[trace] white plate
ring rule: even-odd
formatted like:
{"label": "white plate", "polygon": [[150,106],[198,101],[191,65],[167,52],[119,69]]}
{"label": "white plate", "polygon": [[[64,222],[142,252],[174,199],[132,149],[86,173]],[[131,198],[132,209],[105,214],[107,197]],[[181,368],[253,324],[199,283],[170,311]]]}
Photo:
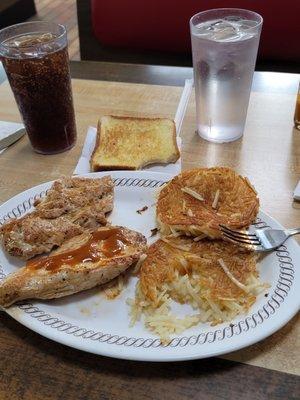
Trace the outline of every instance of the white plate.
{"label": "white plate", "polygon": [[[267,297],[261,294],[247,315],[241,315],[231,322],[212,327],[206,324],[201,324],[186,331],[183,335],[175,337],[168,346],[161,345],[159,339],[144,329],[142,322],[136,324],[133,328],[129,328],[128,306],[125,301],[129,297],[134,297],[136,278],[131,278],[128,286],[116,300],[107,300],[98,288],[57,300],[28,302],[7,309],[7,313],[24,325],[43,336],[72,347],[96,354],[125,359],[148,361],[176,361],[208,357],[227,353],[248,346],[265,338],[279,329],[291,319],[299,309],[300,259],[299,247],[295,240],[289,239],[283,247],[265,257],[258,267],[262,281],[270,283]],[[155,190],[164,182],[170,179],[169,175],[143,171],[139,172],[118,171],[110,173],[115,180],[115,206],[110,219],[114,224],[123,225],[141,232],[148,238],[155,225]],[[0,207],[0,223],[10,217],[22,215],[32,208],[34,198],[45,195],[45,191],[51,186],[51,181],[28,190],[12,198]],[[0,279],[23,264],[0,250]],[[280,224],[261,211],[259,215],[261,225],[266,225],[276,228],[283,228]],[[140,215],[136,211],[146,205],[148,209]],[[83,175],[93,177],[108,175],[101,173]]]}

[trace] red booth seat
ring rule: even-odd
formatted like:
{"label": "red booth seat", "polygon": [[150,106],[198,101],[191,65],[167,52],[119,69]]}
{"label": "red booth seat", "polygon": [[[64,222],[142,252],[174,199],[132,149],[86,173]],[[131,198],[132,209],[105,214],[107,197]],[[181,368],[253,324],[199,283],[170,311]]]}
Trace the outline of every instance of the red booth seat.
{"label": "red booth seat", "polygon": [[264,21],[259,52],[260,60],[300,61],[300,49],[299,45],[300,31],[299,17],[300,13],[300,1],[294,0],[233,0],[229,1],[207,0],[118,0],[91,0],[92,18],[92,26],[94,34],[102,45],[112,46],[143,50],[153,50],[171,53],[189,53],[191,48],[190,44],[189,21],[190,17],[200,11],[214,8],[231,7],[253,10],[262,15]]}

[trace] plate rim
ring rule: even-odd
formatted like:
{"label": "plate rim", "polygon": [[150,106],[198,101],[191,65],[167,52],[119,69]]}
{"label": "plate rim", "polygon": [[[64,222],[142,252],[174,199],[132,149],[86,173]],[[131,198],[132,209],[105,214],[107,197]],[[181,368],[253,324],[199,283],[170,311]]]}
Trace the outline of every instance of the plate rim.
{"label": "plate rim", "polygon": [[[44,322],[39,320],[41,329],[34,329],[35,325],[38,320],[36,316],[35,319],[27,319],[28,314],[32,317],[31,313],[27,313],[23,307],[25,305],[15,306],[4,310],[10,315],[25,326],[39,334],[57,342],[61,343],[65,345],[92,353],[121,359],[140,361],[157,361],[161,362],[176,361],[182,361],[186,360],[197,359],[219,355],[238,350],[260,341],[274,333],[287,323],[297,312],[300,306],[300,298],[299,301],[299,305],[296,304],[293,310],[289,312],[284,316],[286,318],[280,318],[280,323],[275,323],[271,329],[263,330],[260,335],[253,335],[252,339],[248,339],[246,345],[243,341],[239,344],[235,340],[233,348],[231,344],[222,350],[208,351],[208,354],[205,353],[199,354],[198,347],[194,347],[195,351],[195,355],[181,353],[175,354],[160,354],[159,357],[155,351],[153,355],[148,353],[143,354],[143,352],[135,354],[135,350],[132,355],[126,351],[124,353],[112,354],[116,351],[110,351],[111,347],[100,346],[99,348],[90,349],[94,346],[85,345],[85,340],[77,341],[82,336],[73,336],[70,342],[70,334],[64,336],[59,333],[64,331],[46,330]],[[141,171],[108,171],[104,172],[100,172],[76,175],[78,177],[90,177],[110,175],[125,179],[127,174],[129,179],[139,180],[147,178],[146,181],[150,179],[160,183],[172,178],[174,175],[159,172]],[[23,197],[33,191],[36,191],[42,188],[46,185],[50,186],[54,180],[51,180],[30,188],[12,197],[0,206],[0,212],[12,202],[14,203],[19,197]],[[274,223],[274,224],[283,228],[281,224],[276,220],[263,211],[259,211]],[[291,246],[298,250],[299,245],[293,238],[290,242]],[[176,347],[181,346],[180,343],[182,339],[186,339],[186,336],[177,336],[173,339],[180,339]],[[161,341],[157,338],[142,338],[145,342],[150,339],[152,342]],[[146,350],[153,347],[151,346],[147,348],[140,346],[134,349],[137,350]],[[24,312],[24,313],[16,314],[13,310],[17,308]],[[242,314],[244,321],[250,317],[249,314]],[[37,308],[32,303],[26,302],[25,306],[30,304],[32,308]],[[232,334],[229,338],[237,336],[232,329]],[[228,326],[223,328],[223,339],[225,338],[224,333]],[[214,336],[217,336],[219,330],[218,329],[214,331]],[[187,346],[193,334],[183,346]],[[159,345],[160,349],[163,350],[167,346]],[[27,207],[31,208],[30,200],[28,203]],[[285,249],[280,251],[287,251],[289,258],[289,254],[285,245]],[[243,328],[239,327],[241,331],[239,334],[243,332]],[[210,331],[206,333],[207,337],[212,331]],[[253,320],[256,324],[255,327],[260,324]],[[141,338],[128,338],[138,340]],[[43,191],[39,193],[46,193],[44,189]],[[102,345],[107,342],[100,342]],[[243,321],[238,321],[238,325]],[[213,341],[220,340],[215,338]],[[247,332],[251,329],[248,327]],[[21,317],[25,315],[25,319]],[[205,344],[206,340],[201,344]],[[199,343],[195,342],[195,346]],[[108,343],[111,344],[118,344],[116,343]],[[202,335],[201,332],[198,337]],[[110,335],[111,337],[117,335]],[[175,347],[171,346],[169,349]],[[99,349],[101,351],[94,351]]]}

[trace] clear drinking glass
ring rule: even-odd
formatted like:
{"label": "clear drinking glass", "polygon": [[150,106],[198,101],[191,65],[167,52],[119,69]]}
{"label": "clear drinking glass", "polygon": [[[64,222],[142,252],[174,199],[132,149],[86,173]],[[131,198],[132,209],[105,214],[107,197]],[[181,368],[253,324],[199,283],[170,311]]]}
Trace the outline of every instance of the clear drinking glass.
{"label": "clear drinking glass", "polygon": [[190,21],[195,89],[196,99],[197,129],[200,136],[207,140],[215,142],[228,142],[238,139],[243,135],[252,81],[263,20],[259,14],[248,10],[224,8],[225,9],[215,9],[201,12],[193,16]]}
{"label": "clear drinking glass", "polygon": [[69,68],[69,62],[67,46],[67,34],[64,26],[49,22],[42,22],[38,21],[13,25],[0,31],[0,58],[4,67],[33,149],[38,153],[47,154],[58,153],[69,149],[76,143],[76,129]]}

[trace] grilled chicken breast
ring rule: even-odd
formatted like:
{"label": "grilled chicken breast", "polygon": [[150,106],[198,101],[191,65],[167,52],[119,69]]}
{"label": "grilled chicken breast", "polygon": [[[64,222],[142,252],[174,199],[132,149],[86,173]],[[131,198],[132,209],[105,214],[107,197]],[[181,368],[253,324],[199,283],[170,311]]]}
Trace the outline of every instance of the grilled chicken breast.
{"label": "grilled chicken breast", "polygon": [[35,259],[27,262],[26,266],[6,277],[0,284],[0,305],[6,307],[20,300],[37,298],[42,299],[58,298],[88,289],[107,282],[116,277],[137,261],[146,250],[146,238],[141,234],[126,228],[109,226],[101,227],[96,230],[86,232],[67,241],[58,249],[54,251],[48,256]]}
{"label": "grilled chicken breast", "polygon": [[24,259],[28,259],[40,254],[49,252],[55,247],[60,245],[66,240],[82,233],[88,228],[94,228],[108,224],[104,214],[113,210],[113,182],[110,176],[106,176],[98,179],[80,178],[66,178],[61,180],[55,181],[44,198],[36,201],[34,211],[18,219],[13,219],[9,221],[1,227],[0,232],[5,250],[10,254]]}

